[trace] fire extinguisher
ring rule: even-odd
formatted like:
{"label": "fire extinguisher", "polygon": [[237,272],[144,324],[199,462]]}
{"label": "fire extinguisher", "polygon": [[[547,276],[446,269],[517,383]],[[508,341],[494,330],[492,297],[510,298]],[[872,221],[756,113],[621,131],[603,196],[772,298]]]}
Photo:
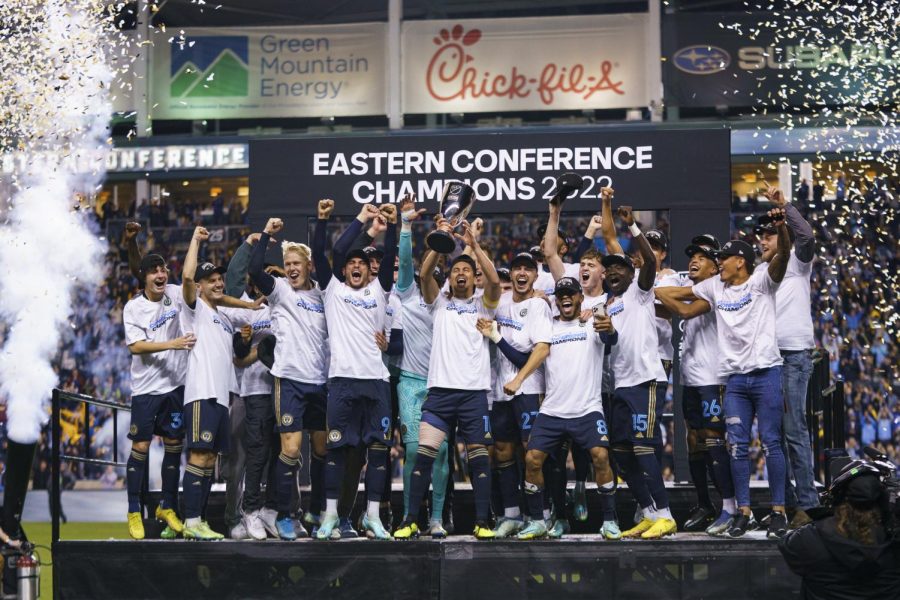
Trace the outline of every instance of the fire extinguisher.
{"label": "fire extinguisher", "polygon": [[37,555],[31,552],[31,548],[27,548],[23,545],[23,553],[18,559],[16,563],[17,579],[17,600],[35,600],[39,598],[40,592],[40,563]]}

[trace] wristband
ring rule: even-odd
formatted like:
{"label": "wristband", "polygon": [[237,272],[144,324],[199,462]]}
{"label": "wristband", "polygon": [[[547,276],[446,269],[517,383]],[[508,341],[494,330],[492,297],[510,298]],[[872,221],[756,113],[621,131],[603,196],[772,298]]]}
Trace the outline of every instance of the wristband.
{"label": "wristband", "polygon": [[633,224],[629,225],[629,229],[631,233],[634,237],[639,237],[642,233],[639,227],[635,223],[631,223]]}
{"label": "wristband", "polygon": [[492,323],[489,338],[493,343],[497,344],[501,341],[502,337],[497,326],[496,321]]}

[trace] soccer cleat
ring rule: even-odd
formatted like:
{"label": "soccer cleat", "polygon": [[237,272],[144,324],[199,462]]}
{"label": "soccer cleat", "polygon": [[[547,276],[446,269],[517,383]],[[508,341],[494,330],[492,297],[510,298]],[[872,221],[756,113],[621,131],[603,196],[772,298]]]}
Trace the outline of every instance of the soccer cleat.
{"label": "soccer cleat", "polygon": [[276,538],[279,537],[276,522],[278,513],[276,510],[265,507],[258,510],[258,517],[268,535]]}
{"label": "soccer cleat", "polygon": [[588,520],[588,506],[587,502],[585,482],[581,481],[576,481],[572,497],[573,499],[573,514],[575,519],[582,522]]}
{"label": "soccer cleat", "polygon": [[751,526],[752,514],[750,516],[739,513],[734,518],[731,525],[727,531],[727,536],[731,538],[738,538],[743,536],[748,530],[755,528]]}
{"label": "soccer cleat", "polygon": [[378,540],[391,540],[392,538],[389,532],[387,532],[379,518],[371,518],[367,515],[363,515],[361,524],[367,538]]}
{"label": "soccer cleat", "polygon": [[165,509],[157,506],[155,514],[156,519],[164,521],[168,527],[176,533],[181,533],[184,527],[182,522],[178,517],[176,513],[173,509]]}
{"label": "soccer cleat", "polygon": [[709,535],[714,536],[720,536],[725,534],[729,530],[733,523],[735,516],[723,509],[718,518],[706,528],[705,532]]}
{"label": "soccer cleat", "polygon": [[473,534],[476,539],[483,540],[491,540],[496,537],[494,531],[484,522],[477,522],[474,527]]}
{"label": "soccer cleat", "polygon": [[324,540],[331,539],[334,532],[337,531],[339,536],[338,526],[340,521],[336,514],[326,514],[322,518],[321,522],[317,531],[316,538],[320,540]]}
{"label": "soccer cleat", "polygon": [[692,509],[690,515],[683,525],[683,531],[692,532],[704,530],[715,519],[715,512],[712,507],[702,506],[697,506]]}
{"label": "soccer cleat", "polygon": [[202,520],[199,526],[203,529],[207,536],[211,537],[208,539],[219,540],[226,538],[223,534],[217,532],[211,528],[207,521]]}
{"label": "soccer cleat", "polygon": [[546,523],[543,519],[534,519],[529,522],[527,526],[516,535],[517,539],[522,540],[532,540],[546,537],[548,533],[548,529]]}
{"label": "soccer cleat", "polygon": [[655,539],[659,539],[666,536],[675,534],[677,530],[676,522],[670,518],[662,517],[653,521],[653,526],[642,534],[641,533],[641,538],[646,540]]}
{"label": "soccer cleat", "polygon": [[403,521],[394,532],[393,537],[396,539],[406,540],[418,537],[419,533],[418,526],[415,521],[408,519],[404,519]]}
{"label": "soccer cleat", "polygon": [[206,541],[213,541],[223,539],[223,535],[213,531],[205,521],[201,521],[197,525],[191,526],[186,525],[182,533],[184,538],[188,539]]}
{"label": "soccer cleat", "polygon": [[358,532],[353,527],[349,517],[347,518],[340,518],[338,529],[332,531],[331,536],[332,539],[354,539],[359,537]]}
{"label": "soccer cleat", "polygon": [[321,519],[320,515],[306,512],[303,518],[304,523],[310,527],[310,536],[315,538]]}
{"label": "soccer cleat", "polygon": [[516,534],[524,528],[525,524],[522,518],[518,517],[514,518],[502,517],[493,531],[493,537],[500,539],[509,537]]}
{"label": "soccer cleat", "polygon": [[140,540],[145,538],[145,533],[141,512],[131,512],[127,514],[128,528],[129,534],[132,539]]}
{"label": "soccer cleat", "polygon": [[571,532],[571,528],[567,519],[556,519],[550,529],[548,530],[547,535],[552,539],[559,539]]}
{"label": "soccer cleat", "polygon": [[276,519],[276,525],[279,538],[286,541],[292,541],[296,539],[297,535],[295,531],[293,521],[289,516]]}
{"label": "soccer cleat", "polygon": [[432,539],[442,539],[446,538],[448,534],[446,530],[444,529],[443,524],[439,521],[432,520],[429,525],[428,535],[432,537]]}
{"label": "soccer cleat", "polygon": [[167,526],[160,532],[160,538],[162,539],[169,540],[176,539],[178,534],[169,527]]}
{"label": "soccer cleat", "polygon": [[618,540],[622,538],[622,533],[617,522],[615,521],[604,521],[600,530],[600,535],[607,540]]}
{"label": "soccer cleat", "polygon": [[263,524],[260,513],[260,510],[256,510],[249,513],[244,514],[242,518],[242,523],[248,536],[253,539],[259,541],[265,540],[267,537],[267,531]]}
{"label": "soccer cleat", "polygon": [[653,525],[653,521],[648,518],[642,518],[634,527],[621,533],[623,538],[633,538],[641,536],[645,532],[649,530]]}
{"label": "soccer cleat", "polygon": [[[243,521],[240,521],[233,527],[229,531],[229,538],[233,540],[245,540],[252,539],[248,532],[246,527]],[[163,532],[168,531],[168,528]]]}
{"label": "soccer cleat", "polygon": [[770,539],[782,539],[787,532],[788,526],[785,514],[779,511],[773,511],[769,520],[766,537]]}
{"label": "soccer cleat", "polygon": [[305,538],[309,537],[309,533],[303,524],[302,518],[298,517],[291,517],[294,527],[297,538]]}

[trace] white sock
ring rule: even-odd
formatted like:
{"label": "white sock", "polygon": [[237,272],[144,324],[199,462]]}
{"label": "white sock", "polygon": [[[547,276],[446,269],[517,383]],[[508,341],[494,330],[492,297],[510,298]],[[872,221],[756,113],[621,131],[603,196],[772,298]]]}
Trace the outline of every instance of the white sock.
{"label": "white sock", "polygon": [[658,512],[652,507],[643,508],[642,506],[641,511],[642,519],[656,520],[659,516]]}
{"label": "white sock", "polygon": [[325,512],[329,515],[336,515],[337,511],[338,499],[326,499],[326,508]]}
{"label": "white sock", "polygon": [[193,518],[187,518],[184,523],[185,527],[194,527],[199,526],[201,522],[201,518],[199,517],[195,517]]}
{"label": "white sock", "polygon": [[367,517],[375,519],[380,519],[380,501],[368,501],[367,506]]}
{"label": "white sock", "polygon": [[544,509],[543,512],[543,517],[545,521],[549,521],[551,518],[551,513],[550,509]]}
{"label": "white sock", "polygon": [[504,507],[504,517],[513,519],[517,519],[521,517],[520,509],[517,505],[513,507]]}
{"label": "white sock", "polygon": [[668,507],[661,509],[656,510],[656,518],[662,518],[671,519],[673,518],[669,508]]}
{"label": "white sock", "polygon": [[723,510],[734,516],[737,512],[736,499],[733,497],[727,499],[723,499]]}

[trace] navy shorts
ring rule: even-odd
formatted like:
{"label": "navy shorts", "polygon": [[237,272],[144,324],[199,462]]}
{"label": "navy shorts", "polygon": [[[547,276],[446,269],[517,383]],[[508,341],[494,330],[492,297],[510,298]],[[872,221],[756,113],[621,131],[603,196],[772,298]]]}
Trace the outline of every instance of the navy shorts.
{"label": "navy shorts", "polygon": [[151,441],[154,435],[181,440],[184,435],[183,409],[184,405],[184,387],[182,386],[163,394],[152,394],[136,395],[132,397],[131,408],[131,422],[128,435],[129,439],[139,442]]}
{"label": "navy shorts", "polygon": [[272,394],[276,419],[276,428],[279,433],[289,433],[303,430],[314,431],[324,431],[326,427],[326,404],[327,394],[325,385],[304,383],[282,378],[273,377],[273,389]]}
{"label": "navy shorts", "polygon": [[709,429],[724,432],[726,428],[725,424],[724,403],[725,385],[708,385],[706,386],[685,386],[682,390],[682,403],[685,419],[690,429]]}
{"label": "navy shorts", "polygon": [[226,454],[229,449],[229,410],[214,399],[204,399],[189,402],[185,406],[184,417],[189,421],[186,446],[188,450],[204,450]]}
{"label": "navy shorts", "polygon": [[493,443],[486,390],[455,390],[446,388],[434,387],[429,389],[427,397],[422,409],[422,420],[450,436],[457,427],[466,443],[488,445]]}
{"label": "navy shorts", "polygon": [[528,446],[529,450],[536,450],[549,454],[553,454],[559,446],[570,438],[578,447],[588,450],[597,447],[609,447],[609,434],[606,422],[601,412],[597,411],[580,417],[570,419],[551,416],[546,414],[539,414],[535,420]]}
{"label": "navy shorts", "polygon": [[363,444],[367,446],[377,442],[389,446],[393,443],[391,411],[390,385],[388,381],[355,379],[338,377],[329,380],[327,402],[327,448],[336,448],[347,446],[353,447]]}
{"label": "navy shorts", "polygon": [[537,417],[542,398],[542,394],[519,394],[509,401],[494,402],[490,414],[490,423],[491,431],[494,441],[509,442],[515,442],[520,441],[524,444],[528,442],[535,418]]}
{"label": "navy shorts", "polygon": [[661,445],[660,424],[664,405],[667,383],[649,381],[636,386],[616,388],[613,396],[610,419],[610,435],[612,443],[625,443],[649,445]]}

